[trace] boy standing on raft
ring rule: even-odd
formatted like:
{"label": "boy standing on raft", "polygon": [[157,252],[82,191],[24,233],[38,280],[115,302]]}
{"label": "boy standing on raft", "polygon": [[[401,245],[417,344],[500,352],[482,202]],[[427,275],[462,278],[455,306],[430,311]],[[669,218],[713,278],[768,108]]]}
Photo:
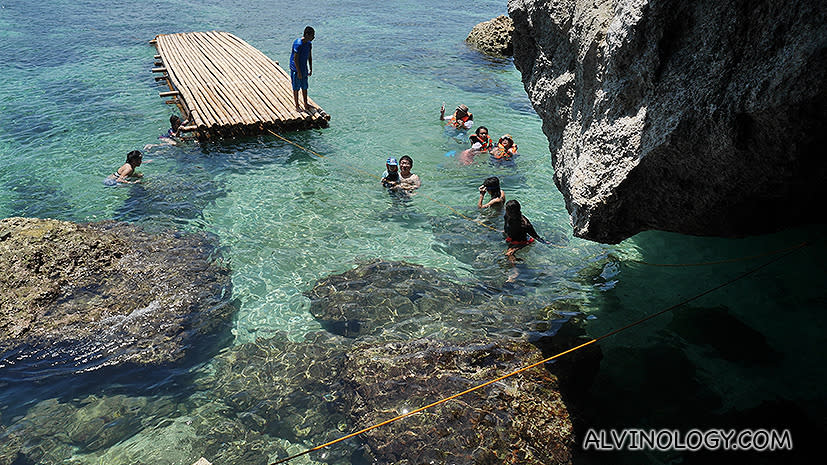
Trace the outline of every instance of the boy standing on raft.
{"label": "boy standing on raft", "polygon": [[296,111],[301,111],[299,104],[298,95],[300,89],[302,92],[305,110],[310,110],[307,98],[308,78],[312,73],[312,41],[315,37],[315,29],[308,25],[304,30],[302,37],[297,39],[293,42],[290,60],[290,67],[293,92]]}

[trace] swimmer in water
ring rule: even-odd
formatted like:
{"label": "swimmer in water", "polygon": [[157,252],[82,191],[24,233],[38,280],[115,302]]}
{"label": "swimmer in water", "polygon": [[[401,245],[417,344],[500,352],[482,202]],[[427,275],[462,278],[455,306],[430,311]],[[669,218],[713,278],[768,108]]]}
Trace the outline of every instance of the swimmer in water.
{"label": "swimmer in water", "polygon": [[[490,177],[485,179],[483,183],[479,188],[480,196],[478,202],[478,208],[482,209],[492,207],[497,207],[501,208],[505,203],[505,195],[500,186],[500,180],[496,177]],[[486,192],[491,196],[491,200],[484,204],[483,202]]]}
{"label": "swimmer in water", "polygon": [[[142,164],[142,152],[134,150],[127,154],[126,161],[117,171],[107,177],[103,184],[110,185],[115,185],[118,183],[123,183],[127,184],[140,182],[140,179],[143,175],[134,170]],[[130,181],[129,178],[139,178]]]}

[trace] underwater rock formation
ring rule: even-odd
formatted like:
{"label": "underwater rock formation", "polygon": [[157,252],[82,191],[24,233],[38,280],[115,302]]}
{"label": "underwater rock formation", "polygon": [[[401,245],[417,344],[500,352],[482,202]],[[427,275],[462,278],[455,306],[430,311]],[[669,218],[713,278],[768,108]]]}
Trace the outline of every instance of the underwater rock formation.
{"label": "underwater rock formation", "polygon": [[72,402],[60,402],[55,399],[45,400],[33,406],[25,416],[14,423],[4,432],[0,429],[0,465],[23,463],[62,464],[77,451],[88,453],[103,450],[135,434],[159,417],[165,417],[175,411],[175,405],[167,399],[150,400],[146,398],[116,395],[104,397],[91,396]]}
{"label": "underwater rock formation", "polygon": [[[347,339],[316,332],[304,342],[291,342],[282,335],[233,348],[215,358],[213,373],[197,381],[225,403],[251,431],[296,442],[318,444],[329,441],[468,388],[540,359],[540,352],[529,343],[513,341],[494,343],[449,343],[429,339],[384,343],[352,343]],[[446,463],[502,463],[518,450],[515,463],[543,464],[568,463],[573,439],[570,418],[558,392],[556,378],[542,367],[538,367],[418,415],[373,431],[359,438],[364,444],[356,453],[372,463],[383,464]],[[335,446],[312,458],[329,462],[350,462],[354,448]],[[245,375],[246,370],[255,370],[255,376]]]}
{"label": "underwater rock formation", "polygon": [[[351,270],[322,279],[305,295],[311,300],[310,312],[327,330],[335,334],[353,338],[369,337],[384,340],[403,340],[422,337],[430,337],[446,340],[465,340],[475,337],[482,338],[494,336],[528,338],[551,336],[577,312],[577,304],[565,299],[554,299],[550,302],[547,296],[536,296],[518,289],[505,292],[476,283],[459,284],[455,277],[418,265],[402,262],[374,260],[360,265]],[[556,309],[563,309],[568,316],[557,314]]]}
{"label": "underwater rock formation", "polygon": [[823,3],[804,0],[719,1],[577,0],[553,1],[509,0],[509,14],[514,21],[514,63],[523,75],[523,83],[548,137],[557,188],[563,193],[576,236],[612,244],[646,229],[731,237],[779,230],[798,223],[823,221],[813,216],[821,197],[820,188],[827,179],[827,158],[821,156],[827,137],[822,128],[827,121],[827,11]]}
{"label": "underwater rock formation", "polygon": [[155,364],[180,360],[197,337],[213,336],[225,329],[233,312],[229,270],[214,258],[216,247],[214,239],[202,234],[185,234],[173,232],[150,233],[130,224],[114,222],[81,224],[45,219],[8,218],[0,221],[0,288],[0,368],[18,370],[16,378],[27,379],[26,367],[42,376],[52,370],[87,371],[101,366],[124,363]]}
{"label": "underwater rock formation", "polygon": [[[549,464],[570,463],[574,439],[571,420],[557,388],[557,379],[541,366],[524,372],[384,427],[372,430],[364,435],[365,455],[370,463],[393,464],[447,463],[464,464],[496,463]],[[374,346],[362,346],[347,354],[344,366],[345,373],[353,390],[350,417],[358,430],[490,380],[541,359],[539,351],[525,342],[470,343],[458,344],[422,339]]]}
{"label": "underwater rock formation", "polygon": [[511,56],[513,52],[513,45],[512,38],[514,29],[513,20],[505,14],[491,20],[480,23],[473,27],[466,40],[468,44],[486,54],[501,57]]}
{"label": "underwater rock formation", "polygon": [[[541,359],[540,351],[525,342],[484,343],[471,341],[452,343],[427,339],[387,343],[363,343],[317,331],[299,342],[290,341],[285,333],[230,348],[213,359],[194,379],[195,394],[179,403],[168,397],[89,396],[83,400],[61,401],[51,399],[40,402],[4,430],[0,427],[0,464],[125,463],[144,465],[163,463],[192,463],[200,457],[226,465],[265,465],[271,461],[341,437],[404,412],[454,394]],[[573,438],[571,419],[558,391],[556,377],[540,366],[405,419],[311,454],[313,461],[344,465],[352,463],[397,464],[450,463],[459,465],[513,463],[541,465],[570,463]]]}

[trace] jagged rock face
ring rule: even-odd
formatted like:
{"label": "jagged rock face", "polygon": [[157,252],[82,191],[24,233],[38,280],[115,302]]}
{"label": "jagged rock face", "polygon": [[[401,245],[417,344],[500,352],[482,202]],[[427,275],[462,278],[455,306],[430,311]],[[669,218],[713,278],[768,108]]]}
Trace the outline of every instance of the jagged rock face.
{"label": "jagged rock face", "polygon": [[216,246],[214,239],[202,234],[150,233],[128,223],[108,222],[81,224],[44,219],[10,218],[0,220],[0,307],[0,369],[14,370],[18,379],[46,376],[50,373],[80,372],[122,363],[157,364],[182,359],[197,338],[220,333],[228,324],[235,308],[232,301],[229,270],[214,257]]}
{"label": "jagged rock face", "polygon": [[821,155],[827,138],[822,128],[827,119],[827,12],[822,1],[651,1],[509,0],[509,13],[515,22],[514,60],[550,143],[556,185],[564,195],[576,236],[612,244],[643,230],[656,229],[699,235],[738,236],[777,230],[797,223],[823,221],[813,217],[820,187],[827,179],[827,159]]}
{"label": "jagged rock face", "polygon": [[491,20],[480,23],[473,27],[466,40],[468,44],[489,55],[501,57],[511,56],[513,52],[513,48],[512,37],[514,29],[513,21],[505,14]]}

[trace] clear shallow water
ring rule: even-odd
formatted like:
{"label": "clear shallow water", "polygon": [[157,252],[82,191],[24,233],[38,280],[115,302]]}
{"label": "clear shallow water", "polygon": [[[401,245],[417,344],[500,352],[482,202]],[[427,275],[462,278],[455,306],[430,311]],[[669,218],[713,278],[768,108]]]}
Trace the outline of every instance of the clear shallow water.
{"label": "clear shallow water", "polygon": [[[554,187],[547,142],[511,61],[484,58],[462,43],[472,25],[505,12],[505,2],[481,2],[450,8],[439,2],[312,2],[302,6],[268,2],[107,2],[0,3],[0,56],[7,67],[0,83],[0,217],[30,216],[79,221],[115,219],[140,223],[148,227],[207,231],[217,236],[233,272],[234,293],[242,305],[233,326],[233,344],[238,345],[285,331],[295,340],[321,327],[310,314],[305,292],[318,280],[374,258],[409,261],[501,289],[510,271],[499,236],[450,212],[447,205],[470,217],[500,226],[499,216],[476,212],[477,187],[486,176],[499,175],[509,199],[518,198],[539,232],[563,248],[535,246],[521,253],[520,282],[537,302],[565,299],[595,318],[587,322],[588,334],[597,336],[733,278],[761,260],[702,267],[667,268],[638,265],[632,259],[655,263],[695,263],[757,254],[822,236],[824,228],[802,228],[780,234],[740,240],[697,238],[657,232],[644,233],[613,247],[572,238],[562,197]],[[693,304],[692,318],[667,315],[602,343],[604,358],[595,382],[583,400],[586,426],[646,424],[667,427],[726,422],[732,409],[750,411],[780,398],[802,412],[777,421],[804,424],[824,419],[823,369],[825,248],[818,243]],[[271,136],[154,149],[145,155],[144,185],[106,189],[100,181],[123,162],[126,152],[157,141],[174,109],[165,105],[149,70],[156,50],[146,42],[157,34],[214,29],[231,31],[279,62],[289,59],[288,45],[307,23],[317,28],[310,94],[332,117],[330,128],[286,135],[292,140],[325,156],[321,159]],[[0,390],[0,419],[7,424],[40,401],[66,391],[172,396],[198,405],[200,396],[184,383],[188,367],[143,384],[125,379],[95,379],[78,386],[72,376],[48,381],[39,392],[11,383]],[[466,148],[445,134],[435,116],[443,100],[449,108],[464,102],[493,134],[511,133],[521,149],[516,168],[496,168],[482,161],[466,167],[444,154]],[[76,455],[77,463],[118,463],[118,447],[149,458],[159,435],[188,437],[184,416],[166,414],[167,429],[145,428],[110,451]],[[411,155],[424,184],[420,194],[404,202],[389,196],[368,173],[381,174],[385,157]],[[159,458],[159,463],[186,463],[186,454]],[[634,409],[616,406],[621,396],[635,396]],[[773,353],[768,362],[749,353]],[[753,352],[738,349],[744,344],[757,345]]]}

